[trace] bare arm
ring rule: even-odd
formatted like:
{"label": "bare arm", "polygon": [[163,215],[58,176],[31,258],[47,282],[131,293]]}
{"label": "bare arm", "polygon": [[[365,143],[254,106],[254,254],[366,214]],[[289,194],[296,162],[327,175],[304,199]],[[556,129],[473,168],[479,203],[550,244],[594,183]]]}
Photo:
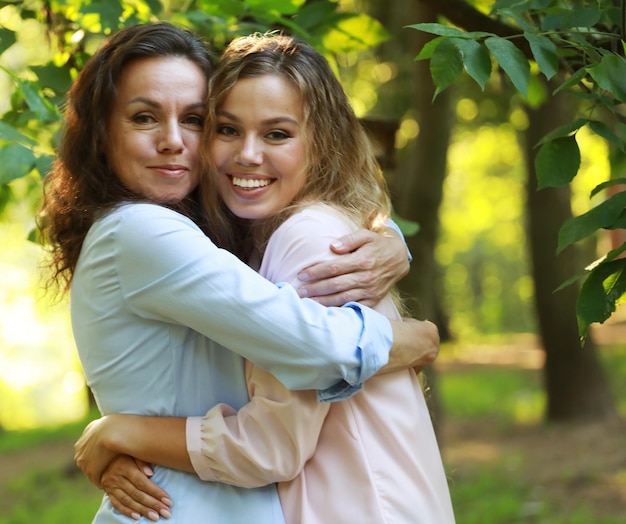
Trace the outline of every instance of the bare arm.
{"label": "bare arm", "polygon": [[430,321],[405,318],[404,321],[392,321],[393,343],[387,365],[380,369],[377,373],[388,373],[414,366],[418,372],[434,361],[438,355],[440,339],[437,326]]}
{"label": "bare arm", "polygon": [[[156,463],[183,471],[194,472],[186,449],[185,430],[186,419],[174,417],[148,417],[124,414],[111,414],[91,422],[85,429],[75,446],[75,463],[95,486],[102,488],[101,480],[102,474],[116,456],[122,454],[130,455],[149,463]],[[159,435],[158,439],[153,435]]]}
{"label": "bare arm", "polygon": [[400,279],[409,272],[409,262],[406,244],[393,229],[384,229],[380,234],[363,229],[341,237],[331,245],[331,249],[342,256],[331,260],[314,264],[298,274],[298,278],[306,283],[298,289],[300,296],[313,298],[325,306],[340,306],[351,301],[356,301],[371,307],[378,303]]}

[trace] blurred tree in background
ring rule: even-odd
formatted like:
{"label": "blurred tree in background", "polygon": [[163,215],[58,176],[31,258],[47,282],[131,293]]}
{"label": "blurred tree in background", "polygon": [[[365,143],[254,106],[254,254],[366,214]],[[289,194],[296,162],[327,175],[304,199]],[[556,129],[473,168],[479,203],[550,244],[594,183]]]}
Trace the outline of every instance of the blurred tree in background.
{"label": "blurred tree in background", "polygon": [[[16,0],[0,2],[0,191],[0,217],[9,217],[16,207],[33,216],[40,198],[41,182],[53,158],[64,95],[74,77],[106,35],[126,25],[160,19],[188,27],[207,39],[217,54],[229,40],[240,34],[277,29],[302,37],[323,52],[336,67],[358,114],[379,142],[396,210],[401,218],[419,224],[419,235],[406,235],[414,260],[411,273],[401,284],[415,315],[436,319],[444,337],[539,330],[546,354],[547,420],[566,420],[611,417],[615,412],[592,337],[586,336],[584,350],[580,347],[578,326],[605,321],[622,299],[625,290],[620,246],[598,265],[603,278],[591,279],[580,298],[576,282],[554,294],[554,290],[595,257],[595,245],[589,241],[582,250],[575,244],[600,228],[623,228],[621,195],[607,212],[594,214],[584,205],[577,210],[583,218],[571,219],[571,192],[579,196],[582,187],[574,174],[591,171],[604,144],[611,144],[612,176],[619,183],[617,167],[623,164],[620,111],[624,93],[619,18],[624,9],[620,2],[535,0],[480,1],[440,0],[353,1],[349,0]],[[591,118],[592,107],[603,115]],[[581,303],[589,313],[581,318]],[[561,84],[559,97],[553,92]]]}

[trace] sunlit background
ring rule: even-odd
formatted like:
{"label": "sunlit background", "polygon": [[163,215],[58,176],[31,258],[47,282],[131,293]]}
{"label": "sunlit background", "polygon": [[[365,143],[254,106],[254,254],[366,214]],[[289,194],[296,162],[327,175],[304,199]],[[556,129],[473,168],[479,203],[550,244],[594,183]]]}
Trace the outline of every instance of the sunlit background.
{"label": "sunlit background", "polygon": [[87,403],[85,385],[71,334],[67,301],[53,303],[50,296],[44,296],[39,268],[42,258],[42,250],[40,246],[25,239],[35,224],[29,209],[11,209],[11,216],[0,222],[0,273],[3,282],[0,288],[0,426],[5,429],[26,429],[47,425],[53,425],[77,419],[85,414]]}
{"label": "sunlit background", "polygon": [[[457,337],[469,343],[489,334],[531,332],[534,328],[532,308],[532,282],[527,270],[525,258],[523,211],[523,173],[513,124],[495,127],[487,126],[468,132],[457,132],[450,149],[450,169],[446,184],[446,194],[442,212],[442,240],[436,252],[445,274],[445,301],[450,311],[451,328]],[[67,422],[84,416],[87,408],[87,396],[81,370],[72,339],[67,300],[55,303],[43,293],[40,267],[43,249],[26,239],[34,226],[32,210],[16,208],[0,226],[0,365],[0,425],[6,429],[24,429]],[[577,177],[576,213],[584,212],[589,206],[589,189],[608,177],[607,154],[602,142],[580,132],[581,151],[586,154],[583,176]],[[469,101],[460,101],[457,111],[467,118]]]}
{"label": "sunlit background", "polygon": [[[449,165],[441,216],[441,238],[436,253],[444,275],[444,303],[449,313],[451,331],[459,340],[469,343],[491,334],[535,332],[532,280],[527,266],[524,230],[524,168],[516,134],[528,126],[523,110],[509,112],[509,121],[496,125],[476,123],[493,112],[492,101],[461,98],[456,105],[457,126],[449,149]],[[34,226],[34,209],[16,204],[2,217],[0,228],[0,426],[7,429],[23,429],[69,421],[83,416],[87,408],[87,393],[71,335],[67,300],[53,304],[42,292],[39,268],[42,252],[40,247],[26,239]],[[343,81],[359,117],[366,115],[377,105],[379,91],[397,75],[397,64],[381,62],[369,55],[347,54],[340,61]],[[1,64],[10,70],[47,61],[45,33],[42,26],[33,20],[23,20],[8,6],[0,10],[0,25],[19,29],[19,42],[1,56]],[[589,190],[609,177],[608,154],[604,142],[583,129],[577,135],[583,159],[582,169],[574,182],[573,212],[578,215],[590,208]],[[398,153],[420,134],[420,123],[408,114],[400,120],[396,140]],[[0,114],[6,112],[12,80],[0,70]],[[26,194],[38,185],[20,178],[9,185],[15,195]],[[607,246],[599,246],[604,253]]]}

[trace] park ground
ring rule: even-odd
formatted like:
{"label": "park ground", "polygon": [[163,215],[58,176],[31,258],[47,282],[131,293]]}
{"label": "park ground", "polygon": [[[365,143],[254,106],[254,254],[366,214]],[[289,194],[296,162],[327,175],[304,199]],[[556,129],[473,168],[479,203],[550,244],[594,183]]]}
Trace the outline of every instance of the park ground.
{"label": "park ground", "polygon": [[[458,494],[461,508],[457,508],[457,524],[468,522],[570,523],[577,522],[593,524],[602,517],[609,517],[604,522],[626,522],[626,423],[623,419],[600,423],[547,425],[538,420],[519,423],[504,422],[497,416],[444,416],[439,427],[444,460],[452,491]],[[82,479],[72,462],[74,434],[44,440],[22,449],[0,454],[0,515],[10,515],[21,499],[18,489],[32,489],[33,483],[48,484],[47,479],[62,477],[68,479],[77,495],[97,499],[97,490]],[[491,344],[465,348],[461,354],[447,354],[444,347],[437,363],[438,376],[458,376],[491,370],[521,370],[540,379],[542,354],[532,336],[521,336],[501,347]],[[465,519],[463,514],[490,513],[490,505],[505,503],[494,493],[504,487],[517,507],[515,519],[489,520]],[[602,332],[602,343],[626,343],[626,325]],[[577,520],[559,519],[557,515],[565,515],[582,504],[590,517]],[[493,398],[494,406],[500,399]],[[467,510],[469,503],[475,509]]]}

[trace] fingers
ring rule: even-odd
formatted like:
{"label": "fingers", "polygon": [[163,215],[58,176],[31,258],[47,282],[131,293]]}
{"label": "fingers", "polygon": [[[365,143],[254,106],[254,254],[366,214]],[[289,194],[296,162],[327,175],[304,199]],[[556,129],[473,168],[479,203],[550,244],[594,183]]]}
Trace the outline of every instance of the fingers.
{"label": "fingers", "polygon": [[331,244],[331,248],[335,253],[340,254],[350,253],[361,247],[365,244],[373,241],[377,238],[377,234],[364,228],[353,233],[341,237]]}
{"label": "fingers", "polygon": [[320,303],[326,306],[341,306],[349,302],[360,302],[366,305],[373,305],[380,299],[382,288],[374,273],[369,271],[362,271],[355,273],[351,273],[309,283],[299,288],[298,292],[301,297],[306,297],[313,298]]}
{"label": "fingers", "polygon": [[168,507],[164,505],[153,505],[147,500],[145,504],[137,501],[126,492],[118,488],[113,488],[109,490],[105,490],[109,496],[110,501],[113,507],[121,513],[135,520],[139,520],[142,516],[154,522],[158,521],[162,517],[168,519],[172,516]]}
{"label": "fingers", "polygon": [[298,278],[303,281],[308,283],[331,278],[346,274],[366,272],[370,271],[376,267],[376,259],[366,256],[359,252],[344,255],[324,262],[318,263],[306,268],[298,274]]}
{"label": "fingers", "polygon": [[144,471],[151,472],[150,468],[145,469],[146,463],[137,463],[130,457],[122,456],[115,459],[111,465],[104,473],[102,477],[102,487],[109,496],[112,506],[125,515],[136,520],[143,516],[152,521],[158,521],[160,516],[170,519],[171,513],[170,507],[172,503],[167,493],[147,477]]}

